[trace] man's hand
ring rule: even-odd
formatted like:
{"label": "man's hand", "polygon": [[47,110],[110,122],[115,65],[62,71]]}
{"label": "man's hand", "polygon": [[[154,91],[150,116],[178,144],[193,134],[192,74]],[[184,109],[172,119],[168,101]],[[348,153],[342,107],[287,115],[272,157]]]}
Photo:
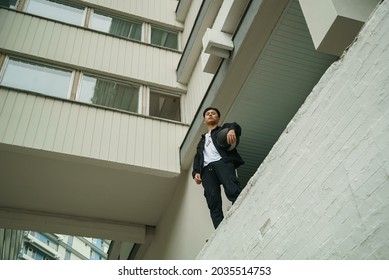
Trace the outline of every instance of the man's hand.
{"label": "man's hand", "polygon": [[201,176],[200,173],[196,173],[194,177],[194,179],[197,184],[201,184],[202,182]]}
{"label": "man's hand", "polygon": [[236,135],[234,130],[232,129],[228,131],[227,136],[227,143],[230,144],[230,145],[235,143],[237,139],[236,140]]}

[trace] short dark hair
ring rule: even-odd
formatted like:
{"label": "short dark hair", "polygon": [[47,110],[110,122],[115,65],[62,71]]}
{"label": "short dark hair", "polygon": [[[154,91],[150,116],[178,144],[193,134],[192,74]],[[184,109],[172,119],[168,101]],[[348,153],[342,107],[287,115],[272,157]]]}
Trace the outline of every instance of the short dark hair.
{"label": "short dark hair", "polygon": [[203,112],[203,117],[205,117],[206,112],[210,110],[213,110],[217,112],[219,119],[220,117],[220,112],[217,108],[213,107],[207,107]]}

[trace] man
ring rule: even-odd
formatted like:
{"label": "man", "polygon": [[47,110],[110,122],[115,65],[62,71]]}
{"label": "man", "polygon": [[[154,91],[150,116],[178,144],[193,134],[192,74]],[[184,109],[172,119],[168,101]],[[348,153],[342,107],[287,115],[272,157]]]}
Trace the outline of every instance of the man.
{"label": "man", "polygon": [[229,150],[217,142],[218,133],[223,129],[227,128],[228,132],[226,136],[228,145],[237,144],[238,138],[241,134],[241,127],[236,123],[225,123],[221,128],[218,124],[220,119],[220,113],[217,108],[209,107],[203,111],[204,122],[207,126],[208,132],[202,135],[201,139],[197,147],[197,151],[194,158],[192,176],[197,184],[202,184],[204,188],[204,193],[210,213],[213,224],[216,229],[223,219],[221,191],[220,185],[223,185],[226,196],[233,204],[242,190],[235,169],[244,163],[236,149]]}

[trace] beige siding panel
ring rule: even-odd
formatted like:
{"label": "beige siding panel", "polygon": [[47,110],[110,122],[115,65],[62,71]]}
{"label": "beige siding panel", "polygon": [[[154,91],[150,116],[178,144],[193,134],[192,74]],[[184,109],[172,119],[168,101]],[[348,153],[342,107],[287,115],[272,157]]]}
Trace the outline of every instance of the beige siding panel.
{"label": "beige siding panel", "polygon": [[118,52],[117,69],[116,73],[119,74],[124,72],[125,64],[126,64],[124,59],[125,55],[126,43],[124,40],[120,40],[122,41],[119,41]]}
{"label": "beige siding panel", "polygon": [[8,96],[9,92],[8,90],[4,88],[0,88],[0,114],[2,114],[3,110],[6,109],[5,104],[6,100]]}
{"label": "beige siding panel", "polygon": [[16,48],[20,51],[23,51],[23,48],[25,48],[25,46],[24,42],[26,37],[28,37],[28,33],[30,29],[31,21],[32,23],[32,18],[30,17],[23,17],[20,24],[20,29],[14,44],[14,51]]}
{"label": "beige siding panel", "polygon": [[113,113],[110,111],[105,111],[104,114],[101,143],[100,150],[100,154],[99,158],[104,160],[108,160],[109,156],[109,151],[111,136],[110,129],[111,131]]}
{"label": "beige siding panel", "polygon": [[157,122],[155,120],[152,124],[151,138],[155,140],[158,139],[158,141],[153,141],[153,143],[150,147],[151,159],[151,164],[152,168],[159,169],[160,167],[160,156],[159,151],[161,148],[161,141],[162,137],[161,132],[161,126],[162,122]]}
{"label": "beige siding panel", "polygon": [[56,23],[53,26],[53,31],[51,37],[50,45],[46,53],[46,57],[49,58],[54,58],[58,47],[59,47],[60,37],[60,32],[57,31],[61,28],[61,25]]}
{"label": "beige siding panel", "polygon": [[168,176],[180,173],[179,154],[179,147],[187,129],[187,126],[158,119],[97,108],[92,108],[86,105],[56,99],[49,97],[30,95],[22,92],[10,91],[0,87],[0,142],[6,144],[93,159],[114,162],[140,168],[152,169],[158,172],[167,172]]}
{"label": "beige siding panel", "polygon": [[37,24],[37,29],[34,36],[33,40],[30,42],[26,42],[27,44],[31,43],[31,54],[38,56],[40,56],[40,49],[43,43],[43,38],[45,31],[45,24],[47,24],[47,21],[44,19],[38,19]]}
{"label": "beige siding panel", "polygon": [[75,53],[73,59],[73,63],[78,64],[86,64],[86,55],[84,50],[88,48],[84,47],[88,44],[86,43],[89,37],[89,33],[85,33],[82,29],[77,29],[76,32],[74,44],[73,49],[83,50],[82,52]]}
{"label": "beige siding panel", "polygon": [[63,146],[63,148],[61,152],[63,152],[67,154],[71,154],[73,149],[74,142],[76,129],[77,122],[80,109],[80,106],[76,104],[71,104],[69,113],[67,125],[65,129],[66,129]]}
{"label": "beige siding panel", "polygon": [[179,53],[118,38],[92,31],[24,14],[11,11],[0,10],[0,15],[5,17],[4,23],[0,28],[1,37],[0,42],[0,48],[18,53],[24,56],[29,55],[45,61],[52,60],[54,64],[62,63],[74,68],[88,69],[92,72],[105,73],[110,75],[114,74],[121,79],[150,84],[168,88],[183,88],[177,83],[175,71],[180,57]]}
{"label": "beige siding panel", "polygon": [[26,129],[26,134],[25,138],[24,145],[30,147],[34,147],[34,145],[35,139],[39,124],[44,103],[44,99],[42,98],[35,98],[34,101],[34,106],[30,116],[30,118],[27,124]]}
{"label": "beige siding panel", "polygon": [[54,101],[53,99],[44,99],[43,105],[42,106],[42,110],[40,116],[39,123],[38,123],[35,137],[33,147],[37,149],[42,149],[43,147],[43,143],[45,142],[48,126],[52,111],[53,107]]}
{"label": "beige siding panel", "polygon": [[3,24],[1,29],[4,29],[4,33],[2,30],[0,33],[1,38],[0,41],[4,47],[5,48],[12,49],[16,38],[14,37],[18,34],[12,31],[16,31],[17,27],[17,23],[14,16],[10,14],[11,15],[5,14],[5,10],[1,10],[0,13],[0,17],[4,17],[5,18],[5,22]]}
{"label": "beige siding panel", "polygon": [[7,39],[10,30],[9,26],[7,29],[6,26],[7,24],[11,25],[12,24],[9,19],[8,17],[12,15],[13,14],[6,13],[6,10],[2,9],[0,9],[0,26],[5,27],[0,29],[0,44],[3,45]]}
{"label": "beige siding panel", "polygon": [[13,140],[13,144],[21,146],[24,145],[26,134],[26,129],[28,125],[33,109],[35,101],[35,96],[29,95],[26,98],[22,112],[21,116],[20,117],[19,124],[16,131],[15,132],[15,136]]}
{"label": "beige siding panel", "polygon": [[145,145],[145,141],[144,137],[145,131],[145,119],[143,118],[138,118],[137,123],[135,137],[135,147],[134,145],[135,153],[135,162],[139,162],[141,166],[142,164],[143,166],[143,153]]}
{"label": "beige siding panel", "polygon": [[111,131],[112,119],[112,112],[106,111],[104,111],[103,122],[103,124],[101,134],[101,142],[99,158],[101,159],[108,160],[108,152],[111,138],[110,129]]}
{"label": "beige siding panel", "polygon": [[108,72],[112,72],[112,69],[110,69],[110,65],[112,50],[112,37],[107,36],[106,35],[104,39],[105,41],[103,54],[102,61],[102,69],[107,69]]}
{"label": "beige siding panel", "polygon": [[12,111],[8,112],[10,113],[10,117],[8,120],[7,128],[4,135],[3,141],[6,143],[12,143],[19,123],[21,112],[22,112],[25,101],[25,96],[23,96],[12,94],[12,98],[10,98],[10,102],[12,102]]}
{"label": "beige siding panel", "polygon": [[120,126],[118,140],[118,144],[117,161],[120,162],[127,162],[128,145],[129,127],[129,119],[125,114],[121,114],[120,119]]}
{"label": "beige siding panel", "polygon": [[59,61],[63,61],[63,59],[65,55],[65,48],[66,42],[68,39],[68,34],[69,30],[68,26],[60,24],[58,24],[56,32],[57,32],[59,36],[58,47],[56,48],[55,55],[53,58]]}
{"label": "beige siding panel", "polygon": [[72,146],[72,154],[81,155],[84,141],[85,133],[86,128],[88,111],[86,107],[80,106],[80,108],[79,113],[77,117],[77,121],[75,129],[74,142]]}
{"label": "beige siding panel", "polygon": [[[41,147],[45,150],[50,150],[48,151],[54,150],[54,145],[57,132],[58,128],[58,124],[60,119],[61,107],[62,109],[63,102],[59,100],[54,100],[52,107],[51,113],[49,118],[49,122],[47,126],[47,130],[45,138],[43,141],[43,147]],[[26,104],[28,104],[28,101],[26,101]]]}
{"label": "beige siding panel", "polygon": [[69,63],[69,62],[77,65],[77,61],[73,58],[79,55],[80,51],[84,51],[81,49],[74,49],[74,43],[76,40],[76,35],[78,28],[74,27],[69,27],[69,31],[67,35],[67,39],[63,52],[63,61]]}
{"label": "beige siding panel", "polygon": [[0,88],[0,117],[1,115],[0,122],[0,140],[3,141],[3,138],[5,134],[5,130],[6,130],[9,118],[10,112],[12,109],[8,106],[11,105],[12,107],[12,102],[10,105],[9,102],[9,94],[8,90]]}
{"label": "beige siding panel", "polygon": [[[100,63],[102,62],[100,58],[103,56],[103,51],[101,48],[97,48],[96,46],[105,42],[98,41],[101,39],[99,37],[104,35],[98,34],[96,35],[98,36],[90,36],[93,34],[85,34],[86,39],[87,38],[89,37],[89,41],[88,39],[89,44],[85,43],[85,49],[87,49],[87,53],[83,55],[84,58],[80,60],[81,65],[84,65],[89,68],[96,69],[101,69],[102,64]],[[92,49],[95,51],[90,51],[88,50]],[[85,58],[86,60],[83,59]]]}
{"label": "beige siding panel", "polygon": [[119,149],[119,144],[121,125],[121,118],[122,114],[113,114],[112,122],[111,125],[111,129],[109,133],[111,136],[109,150],[109,160],[112,161],[118,162],[118,157]]}
{"label": "beige siding panel", "polygon": [[93,158],[100,158],[100,150],[102,139],[103,130],[104,114],[104,110],[97,110],[96,114],[95,123],[91,148],[91,155],[89,155]]}
{"label": "beige siding panel", "polygon": [[159,125],[160,121],[156,120],[146,119],[145,127],[144,142],[145,143],[143,151],[143,165],[146,166],[153,166],[152,149],[153,145],[158,146],[158,143],[159,135],[155,135],[153,129],[153,124],[158,125]]}
{"label": "beige siding panel", "polygon": [[126,153],[127,157],[126,158],[126,162],[129,164],[135,164],[135,158],[136,144],[136,140],[135,135],[136,137],[137,123],[137,117],[130,117],[128,121],[129,125],[128,126],[128,132],[127,139],[128,137]]}
{"label": "beige siding panel", "polygon": [[69,116],[71,107],[71,103],[64,102],[61,108],[57,131],[56,133],[54,145],[54,149],[52,150],[59,152],[63,150],[64,143],[66,135],[66,130],[67,124],[69,120]]}
{"label": "beige siding panel", "polygon": [[88,108],[87,110],[87,114],[85,122],[84,139],[83,144],[82,142],[81,156],[83,156],[87,157],[91,156],[91,150],[93,138],[94,126],[95,128],[96,113],[97,109],[95,108]]}
{"label": "beige siding panel", "polygon": [[159,144],[160,148],[159,153],[159,164],[160,168],[166,168],[165,163],[166,159],[169,157],[168,150],[169,143],[168,142],[168,123],[164,123],[166,122],[160,124],[160,135],[161,135]]}
{"label": "beige siding panel", "polygon": [[55,24],[45,24],[45,27],[44,32],[42,38],[42,42],[41,46],[39,50],[39,56],[47,56],[49,49],[51,49],[53,43],[52,38],[54,31]]}

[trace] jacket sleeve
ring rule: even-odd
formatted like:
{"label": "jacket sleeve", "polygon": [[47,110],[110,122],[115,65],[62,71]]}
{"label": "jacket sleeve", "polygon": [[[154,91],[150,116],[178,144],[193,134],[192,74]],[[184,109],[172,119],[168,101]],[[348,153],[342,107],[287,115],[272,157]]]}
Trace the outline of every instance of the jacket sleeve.
{"label": "jacket sleeve", "polygon": [[226,123],[221,127],[224,128],[228,128],[229,130],[233,129],[238,137],[242,136],[241,135],[242,130],[240,125],[238,123],[234,122],[230,123]]}
{"label": "jacket sleeve", "polygon": [[201,141],[197,144],[196,155],[194,156],[193,165],[192,176],[194,179],[195,174],[197,173],[201,173],[201,155],[200,151],[201,147]]}

